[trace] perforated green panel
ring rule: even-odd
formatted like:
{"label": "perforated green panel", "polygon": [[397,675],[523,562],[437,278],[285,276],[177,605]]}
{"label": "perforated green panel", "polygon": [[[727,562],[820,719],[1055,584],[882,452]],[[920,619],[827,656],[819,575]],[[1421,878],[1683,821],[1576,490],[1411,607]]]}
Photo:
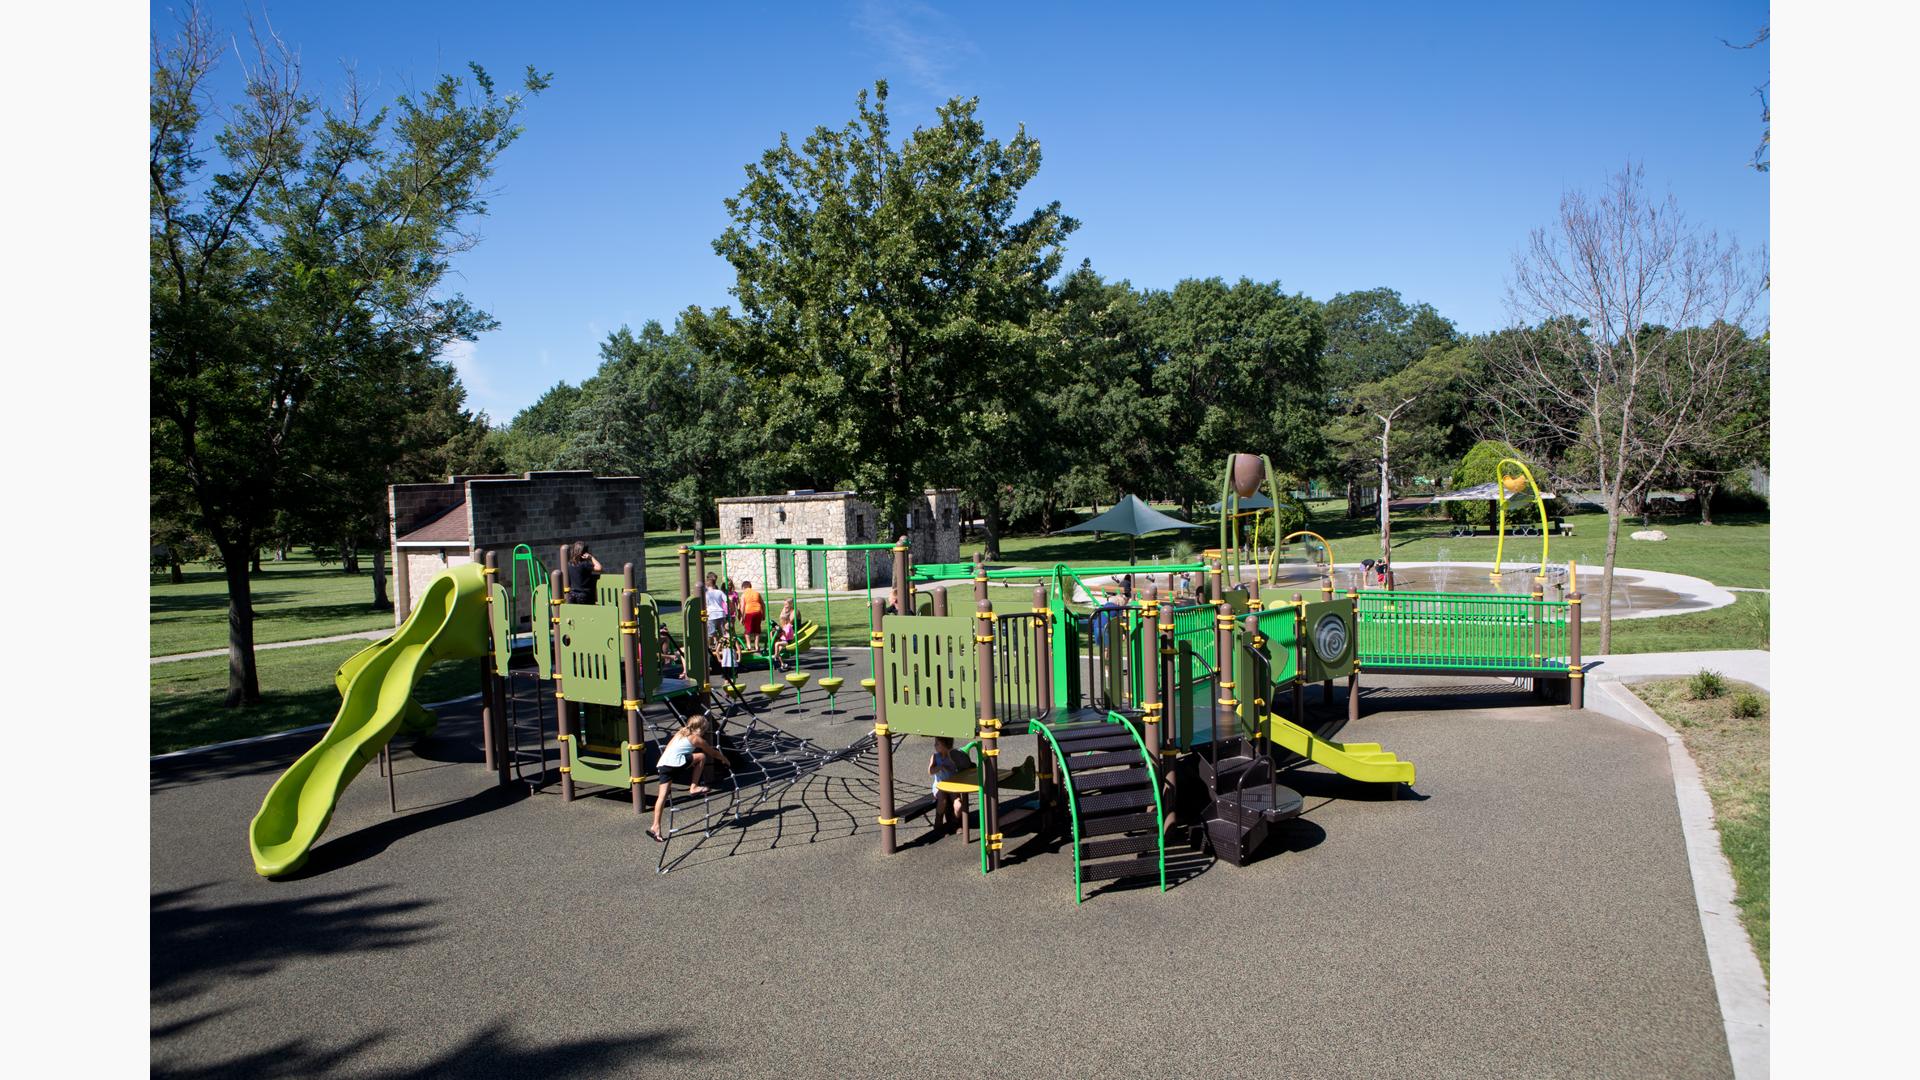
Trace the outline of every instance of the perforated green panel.
{"label": "perforated green panel", "polygon": [[1344,598],[1306,604],[1302,631],[1306,638],[1304,679],[1313,682],[1347,678],[1353,672],[1357,642],[1353,617],[1353,600]]}
{"label": "perforated green panel", "polygon": [[883,679],[889,728],[897,733],[968,740],[976,731],[977,668],[975,660],[974,619],[968,616],[888,616],[883,623]]}
{"label": "perforated green panel", "polygon": [[554,669],[552,650],[551,618],[553,614],[549,583],[541,582],[531,590],[531,631],[533,638],[533,651],[539,679],[550,682]]}
{"label": "perforated green panel", "polygon": [[511,619],[513,611],[511,598],[505,586],[495,583],[488,586],[488,611],[495,672],[501,675],[507,674],[512,654],[512,632]]}
{"label": "perforated green panel", "polygon": [[563,603],[556,609],[561,623],[557,626],[562,689],[568,701],[618,705],[622,702],[619,655],[618,612],[614,606],[599,604],[587,605]]}

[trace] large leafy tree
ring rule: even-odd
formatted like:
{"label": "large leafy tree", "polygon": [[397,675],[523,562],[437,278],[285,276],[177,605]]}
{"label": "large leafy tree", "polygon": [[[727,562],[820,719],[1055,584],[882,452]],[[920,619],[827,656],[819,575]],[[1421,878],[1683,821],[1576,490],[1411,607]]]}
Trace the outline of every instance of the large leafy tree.
{"label": "large leafy tree", "polygon": [[1323,459],[1324,386],[1320,364],[1325,338],[1318,304],[1303,295],[1283,293],[1278,282],[1264,283],[1243,279],[1230,286],[1218,278],[1182,280],[1170,291],[1147,294],[1143,326],[1150,345],[1155,407],[1166,423],[1160,435],[1162,474],[1189,515],[1197,498],[1217,496],[1221,465],[1229,452],[1268,453],[1276,471],[1306,473]]}
{"label": "large leafy tree", "polygon": [[1062,241],[1077,225],[1053,202],[1020,216],[1017,202],[1042,163],[1039,143],[1022,128],[1007,142],[988,137],[974,100],[955,99],[938,108],[938,122],[894,142],[883,81],[857,97],[856,116],[839,130],[821,126],[796,147],[787,136],[747,169],[746,187],[725,202],[733,223],[715,242],[715,250],[735,268],[738,313],[723,309],[698,323],[700,344],[711,344],[750,379],[766,420],[767,444],[782,466],[807,474],[845,478],[874,497],[893,530],[901,530],[914,493],[928,481],[953,432],[1036,354],[1034,316],[1047,302],[1047,283],[1060,268]]}
{"label": "large leafy tree", "polygon": [[[405,393],[407,365],[433,361],[452,340],[472,337],[492,324],[485,314],[443,287],[451,258],[473,242],[464,227],[485,209],[482,193],[499,154],[513,141],[525,96],[545,88],[546,79],[529,68],[523,92],[503,96],[485,71],[473,66],[471,81],[445,76],[423,93],[403,95],[389,108],[373,108],[350,80],[340,105],[324,106],[302,87],[297,60],[277,42],[258,43],[234,103],[215,102],[209,80],[219,49],[212,26],[194,10],[171,43],[155,43],[150,84],[150,360],[154,483],[173,483],[198,526],[219,551],[227,579],[229,619],[229,705],[257,702],[249,565],[277,510],[303,499],[303,480],[334,464],[339,451],[391,458],[399,453],[386,439],[355,443],[388,394]],[[224,117],[217,130],[207,131],[209,114]]]}
{"label": "large leafy tree", "polygon": [[1453,323],[1427,303],[1407,303],[1395,289],[1380,287],[1335,295],[1321,307],[1326,336],[1323,366],[1326,386],[1337,407],[1346,403],[1350,389],[1385,379],[1427,355],[1431,348],[1453,345],[1461,338]]}
{"label": "large leafy tree", "polygon": [[705,541],[705,522],[714,499],[760,480],[761,441],[746,386],[736,372],[720,358],[694,344],[686,326],[702,316],[690,311],[670,334],[656,321],[648,321],[637,334],[624,327],[610,334],[600,349],[604,364],[581,388],[566,454],[571,461],[604,473],[640,476],[646,481],[650,518],[693,523],[697,543]]}

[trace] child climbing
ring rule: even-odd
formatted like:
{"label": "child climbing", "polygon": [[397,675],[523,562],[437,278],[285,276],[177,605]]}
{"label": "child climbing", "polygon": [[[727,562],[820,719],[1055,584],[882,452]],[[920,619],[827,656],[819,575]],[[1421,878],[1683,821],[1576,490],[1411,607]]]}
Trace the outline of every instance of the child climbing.
{"label": "child climbing", "polygon": [[687,784],[689,795],[707,794],[711,789],[701,784],[701,777],[708,763],[712,762],[717,771],[725,768],[725,758],[705,740],[704,734],[708,720],[704,713],[697,713],[676,731],[662,750],[655,768],[659,778],[659,790],[648,835],[663,844],[667,838],[661,831],[662,817],[674,783]]}
{"label": "child climbing", "polygon": [[793,643],[797,632],[795,608],[791,599],[783,599],[782,604],[773,633],[773,652],[782,671],[786,670],[788,658],[787,652]]}
{"label": "child climbing", "polygon": [[728,621],[728,603],[726,593],[720,589],[717,574],[709,572],[706,577],[706,587],[704,597],[709,639],[716,639],[720,636]]}

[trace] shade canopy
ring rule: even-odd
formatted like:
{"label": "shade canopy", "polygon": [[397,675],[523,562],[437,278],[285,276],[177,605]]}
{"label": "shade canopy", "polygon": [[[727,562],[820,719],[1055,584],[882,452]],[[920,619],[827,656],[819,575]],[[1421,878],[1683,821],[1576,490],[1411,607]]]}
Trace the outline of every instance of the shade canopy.
{"label": "shade canopy", "polygon": [[[1434,496],[1433,502],[1451,502],[1455,501],[1472,502],[1496,501],[1522,493],[1505,493],[1498,482],[1490,481],[1480,485]],[[1552,499],[1556,496],[1548,492],[1541,492],[1541,499]]]}
{"label": "shade canopy", "polygon": [[1137,537],[1151,532],[1200,528],[1200,526],[1182,521],[1153,509],[1135,496],[1125,494],[1111,509],[1092,518],[1061,530],[1056,533],[1097,532],[1108,532]]}

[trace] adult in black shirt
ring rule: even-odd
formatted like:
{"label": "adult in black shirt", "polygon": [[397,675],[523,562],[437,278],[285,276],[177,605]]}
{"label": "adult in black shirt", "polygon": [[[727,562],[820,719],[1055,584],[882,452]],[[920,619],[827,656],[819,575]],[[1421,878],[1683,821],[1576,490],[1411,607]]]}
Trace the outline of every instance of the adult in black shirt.
{"label": "adult in black shirt", "polygon": [[597,602],[597,581],[604,569],[583,541],[575,541],[570,548],[570,560],[568,568],[568,584],[566,601],[570,603],[589,604]]}

